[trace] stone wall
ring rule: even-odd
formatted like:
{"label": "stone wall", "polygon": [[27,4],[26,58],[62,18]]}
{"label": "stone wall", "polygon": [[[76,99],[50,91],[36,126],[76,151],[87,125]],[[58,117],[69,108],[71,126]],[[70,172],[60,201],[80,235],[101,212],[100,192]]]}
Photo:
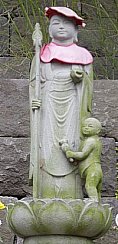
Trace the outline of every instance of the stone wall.
{"label": "stone wall", "polygon": [[[12,15],[13,19],[19,28],[21,34],[32,46],[31,35],[27,27],[24,23],[24,19],[18,7],[18,1],[14,0],[4,0],[4,6],[0,5],[0,34],[0,58],[0,125],[0,190],[1,200],[7,205],[8,203],[17,201],[17,199],[22,199],[23,197],[32,195],[32,187],[29,187],[28,182],[29,157],[30,149],[30,137],[29,114],[28,81],[29,76],[30,60],[24,56],[21,55],[18,37],[9,18],[8,12]],[[103,242],[116,244],[118,239],[118,234],[114,228],[115,224],[114,220],[117,212],[118,214],[118,201],[115,197],[115,192],[117,187],[116,176],[116,157],[115,144],[118,140],[118,98],[117,94],[118,86],[117,65],[118,59],[115,51],[114,63],[107,60],[104,52],[103,39],[101,43],[101,32],[97,13],[94,0],[91,1],[83,0],[78,2],[78,11],[85,19],[87,23],[86,29],[80,29],[79,40],[80,44],[90,50],[94,57],[94,69],[98,80],[94,80],[93,109],[92,115],[101,121],[103,129],[101,135],[103,146],[101,163],[104,174],[104,179],[102,193],[102,199],[103,203],[109,203],[113,208],[113,222],[110,231],[102,238],[94,242],[96,243],[103,244]],[[0,227],[0,236],[2,236],[4,244],[22,244],[22,240],[18,238],[11,232],[6,223],[6,210],[0,212],[0,219],[2,220],[2,224]],[[116,34],[112,28],[111,21],[108,22],[108,16],[104,13],[102,17],[104,28],[110,38],[113,38],[111,44],[105,40],[104,41],[112,55],[113,51],[117,49],[117,38]],[[108,0],[100,0],[101,4],[106,8],[111,19],[112,20],[116,19],[116,9],[114,4]],[[63,1],[57,1],[59,5],[63,5]],[[72,7],[72,1],[68,1],[70,7]],[[46,1],[48,6],[50,5],[50,1]]]}

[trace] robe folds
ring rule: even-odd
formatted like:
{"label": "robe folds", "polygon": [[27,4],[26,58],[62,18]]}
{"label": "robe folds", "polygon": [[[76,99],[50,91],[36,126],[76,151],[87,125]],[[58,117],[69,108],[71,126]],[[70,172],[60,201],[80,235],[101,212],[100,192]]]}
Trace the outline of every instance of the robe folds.
{"label": "robe folds", "polygon": [[[39,126],[40,130],[39,135],[41,156],[40,161],[40,168],[46,172],[50,175],[58,177],[66,176],[76,171],[78,166],[76,166],[68,161],[61,149],[59,145],[59,141],[63,139],[67,139],[72,150],[78,150],[81,138],[81,126],[82,122],[85,118],[89,117],[91,111],[92,95],[92,77],[93,73],[92,68],[92,57],[91,60],[83,57],[79,58],[87,62],[83,64],[79,63],[74,63],[61,61],[57,58],[44,60],[45,55],[41,57],[40,71],[41,93],[41,100],[42,102],[40,110],[40,117]],[[31,67],[29,88],[30,92],[30,108],[32,99],[35,99],[35,63],[36,61],[34,56]],[[83,80],[75,84],[72,79],[70,74],[72,70],[78,70],[84,72]],[[34,143],[33,138],[33,129],[32,112],[31,114],[31,144]],[[32,156],[31,161],[32,169],[34,165],[33,158]],[[86,53],[84,51],[83,55]],[[82,56],[82,50],[81,53]]]}

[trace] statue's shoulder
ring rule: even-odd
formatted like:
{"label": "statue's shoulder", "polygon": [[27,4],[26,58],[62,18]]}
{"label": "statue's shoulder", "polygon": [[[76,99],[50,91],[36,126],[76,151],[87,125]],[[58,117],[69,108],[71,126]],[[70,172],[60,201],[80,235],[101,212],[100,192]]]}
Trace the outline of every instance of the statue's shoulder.
{"label": "statue's shoulder", "polygon": [[97,141],[97,138],[96,138],[92,136],[90,137],[89,137],[85,139],[85,145],[91,146],[95,146]]}
{"label": "statue's shoulder", "polygon": [[91,54],[87,49],[76,44],[75,43],[77,51],[78,52],[83,56],[81,57],[85,57],[92,61],[93,61],[93,58]]}

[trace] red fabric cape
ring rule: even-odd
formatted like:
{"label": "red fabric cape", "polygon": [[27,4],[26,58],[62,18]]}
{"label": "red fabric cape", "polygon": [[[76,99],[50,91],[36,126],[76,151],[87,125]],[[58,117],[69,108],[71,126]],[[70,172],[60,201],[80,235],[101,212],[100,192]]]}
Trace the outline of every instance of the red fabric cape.
{"label": "red fabric cape", "polygon": [[79,64],[84,65],[91,64],[93,62],[93,58],[89,51],[82,47],[78,46],[77,45],[73,43],[73,44],[67,46],[63,46],[55,44],[55,43],[52,42],[48,44],[43,46],[41,50],[41,56],[40,58],[42,62],[47,63],[51,62],[52,61],[58,61],[63,63],[74,64]]}

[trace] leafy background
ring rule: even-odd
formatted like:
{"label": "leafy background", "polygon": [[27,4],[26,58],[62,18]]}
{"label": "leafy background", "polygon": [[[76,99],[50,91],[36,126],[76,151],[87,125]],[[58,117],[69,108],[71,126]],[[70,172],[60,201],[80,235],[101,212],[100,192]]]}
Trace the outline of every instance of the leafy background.
{"label": "leafy background", "polygon": [[[3,57],[14,57],[14,60],[17,60],[21,57],[25,59],[26,57],[31,62],[33,55],[32,34],[36,22],[40,23],[43,36],[43,42],[49,42],[48,29],[48,21],[44,14],[44,8],[47,6],[66,6],[71,8],[77,12],[80,16],[84,18],[87,25],[85,29],[79,28],[79,40],[78,44],[81,46],[86,47],[92,54],[94,58],[94,79],[117,79],[118,71],[117,72],[118,62],[118,0],[95,0],[65,1],[55,1],[50,1],[28,0],[0,0],[0,18],[7,20],[1,23],[1,27],[0,34],[1,36],[5,35],[7,29],[6,39],[0,38],[1,45],[0,56]],[[15,69],[15,61],[10,68]]]}

